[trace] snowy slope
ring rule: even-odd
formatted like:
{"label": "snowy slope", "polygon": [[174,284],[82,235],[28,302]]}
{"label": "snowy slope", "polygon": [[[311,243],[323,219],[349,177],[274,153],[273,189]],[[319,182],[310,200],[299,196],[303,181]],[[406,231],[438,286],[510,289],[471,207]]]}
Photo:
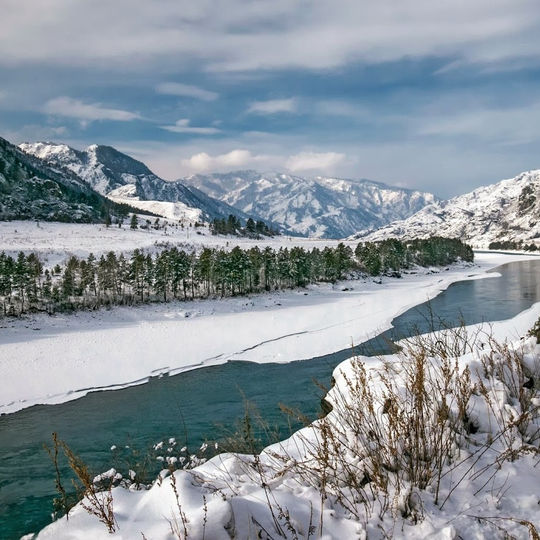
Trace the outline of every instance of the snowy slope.
{"label": "snowy slope", "polygon": [[25,153],[4,139],[0,138],[0,220],[13,219],[30,219],[67,222],[96,222],[103,221],[106,215],[118,215],[130,208],[122,209],[94,190],[78,176],[68,169],[59,169],[36,157]]}
{"label": "snowy slope", "polygon": [[438,202],[427,206],[407,219],[392,223],[374,232],[361,232],[353,237],[368,240],[381,240],[389,237],[410,238],[437,235],[459,238],[479,247],[485,247],[494,241],[518,241],[531,242],[540,237],[540,170],[532,170],[494,184],[479,188],[471,192],[446,201]]}
{"label": "snowy slope", "polygon": [[139,209],[143,212],[148,212],[162,216],[166,218],[179,221],[183,223],[194,223],[204,221],[204,212],[199,208],[192,207],[182,202],[171,202],[152,200],[143,200],[136,194],[136,187],[133,183],[115,189],[109,192],[107,196],[112,200],[119,203],[125,203]]}
{"label": "snowy slope", "polygon": [[[209,220],[215,217],[226,217],[231,213],[244,218],[243,214],[220,201],[215,200],[196,189],[187,186],[180,181],[168,182],[155,175],[146,165],[109,146],[92,145],[81,152],[64,144],[38,142],[21,144],[20,148],[28,154],[38,157],[52,165],[72,171],[100,193],[118,201],[126,202],[144,210],[150,210],[166,217],[180,216],[195,221],[202,219]],[[175,203],[162,205],[161,203]]]}
{"label": "snowy slope", "polygon": [[223,174],[195,175],[181,179],[185,183],[196,187],[209,195],[245,212],[261,216],[264,220],[271,221],[299,234],[317,237],[338,238],[347,236],[360,229],[373,228],[407,217],[436,200],[432,194],[392,187],[366,180],[351,180],[322,177],[310,179],[283,173],[261,173],[249,170]]}

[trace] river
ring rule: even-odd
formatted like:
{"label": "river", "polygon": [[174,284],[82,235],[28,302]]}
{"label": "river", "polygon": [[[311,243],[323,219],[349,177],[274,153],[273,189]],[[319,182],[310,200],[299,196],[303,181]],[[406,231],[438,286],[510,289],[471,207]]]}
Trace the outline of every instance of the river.
{"label": "river", "polygon": [[310,418],[315,418],[320,411],[320,400],[324,392],[313,383],[315,379],[328,387],[332,371],[338,363],[355,353],[372,354],[387,351],[387,338],[405,337],[415,330],[429,331],[431,314],[451,325],[464,321],[468,324],[511,318],[540,300],[540,260],[508,263],[496,269],[502,277],[458,282],[453,284],[430,302],[410,309],[392,321],[393,329],[362,345],[317,358],[284,364],[237,362],[199,369],[173,376],[152,379],[146,384],[115,391],[93,392],[82,398],[59,405],[35,406],[10,415],[0,416],[0,537],[4,540],[16,539],[27,532],[35,532],[50,522],[54,489],[54,471],[42,444],[51,442],[51,433],[56,431],[97,473],[111,466],[111,445],[122,448],[124,453],[143,452],[154,443],[164,438],[175,437],[181,442],[187,440],[193,449],[207,438],[215,439],[220,430],[219,425],[230,427],[243,413],[245,399],[256,405],[264,419],[277,429],[281,438],[299,426],[281,413],[279,403],[298,409]]}

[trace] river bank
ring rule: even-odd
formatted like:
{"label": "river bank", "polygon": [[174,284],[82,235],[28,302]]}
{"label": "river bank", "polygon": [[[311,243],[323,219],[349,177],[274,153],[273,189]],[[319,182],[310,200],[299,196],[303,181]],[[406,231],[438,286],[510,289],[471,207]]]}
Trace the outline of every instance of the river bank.
{"label": "river bank", "polygon": [[488,270],[505,263],[528,258],[521,255],[479,253],[473,266],[466,264],[443,268],[420,270],[395,278],[369,279],[312,286],[305,289],[234,298],[122,308],[62,316],[37,316],[16,320],[4,320],[0,332],[0,349],[3,360],[0,366],[0,376],[4,382],[0,405],[0,414],[8,414],[36,404],[54,404],[76,399],[96,389],[116,389],[146,382],[149,378],[227,362],[231,360],[247,360],[255,362],[285,362],[319,356],[363,342],[389,327],[392,319],[409,308],[430,299],[456,281],[494,277]]}

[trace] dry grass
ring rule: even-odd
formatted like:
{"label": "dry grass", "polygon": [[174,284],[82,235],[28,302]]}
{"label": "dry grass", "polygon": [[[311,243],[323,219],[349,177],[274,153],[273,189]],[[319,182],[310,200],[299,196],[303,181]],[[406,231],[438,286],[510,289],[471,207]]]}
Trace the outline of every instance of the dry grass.
{"label": "dry grass", "polygon": [[[441,509],[464,480],[485,481],[483,488],[500,469],[504,461],[512,461],[527,453],[539,455],[540,423],[539,411],[533,398],[537,393],[526,381],[539,379],[540,371],[538,358],[525,362],[524,351],[496,342],[485,329],[470,334],[462,327],[403,340],[397,360],[383,360],[379,369],[370,369],[359,359],[350,360],[350,370],[341,373],[341,383],[332,389],[329,397],[334,411],[300,436],[295,457],[286,451],[274,451],[275,476],[285,474],[285,467],[301,484],[315,487],[320,492],[321,508],[329,501],[342,507],[358,521],[365,523],[375,515],[382,521],[390,515],[394,522],[400,518],[415,523],[422,520],[425,497],[430,497]],[[482,398],[493,421],[489,433],[475,435],[478,428],[474,420],[473,396]],[[480,355],[480,373],[472,373],[468,366],[462,367],[458,357],[475,351]],[[497,401],[495,397],[502,387],[506,390],[505,399]],[[492,451],[497,457],[486,465],[485,456]],[[322,520],[318,529],[322,535]]]}
{"label": "dry grass", "polygon": [[62,484],[59,465],[59,453],[61,449],[75,477],[72,482],[81,505],[87,512],[95,516],[106,526],[109,533],[113,533],[119,528],[114,515],[112,489],[115,480],[114,475],[101,475],[94,477],[90,472],[87,465],[80,457],[76,455],[66,443],[58,438],[57,434],[53,432],[53,448],[44,447],[52,458],[56,473],[56,487],[59,494],[58,500],[61,509],[69,519],[69,512],[73,505],[70,500]]}

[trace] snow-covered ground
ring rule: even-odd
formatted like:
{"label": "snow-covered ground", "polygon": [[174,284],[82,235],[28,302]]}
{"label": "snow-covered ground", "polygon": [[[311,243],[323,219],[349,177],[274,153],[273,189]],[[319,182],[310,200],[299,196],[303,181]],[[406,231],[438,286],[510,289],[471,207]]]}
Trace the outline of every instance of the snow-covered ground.
{"label": "snow-covered ground", "polygon": [[[110,251],[127,253],[137,248],[154,251],[168,244],[187,249],[198,248],[203,246],[229,248],[239,245],[245,249],[255,246],[269,246],[275,249],[282,247],[302,246],[306,249],[317,247],[321,249],[325,246],[337,246],[340,240],[328,240],[283,236],[260,239],[212,235],[207,227],[193,227],[169,226],[165,229],[130,229],[128,219],[121,229],[114,225],[108,228],[103,225],[22,221],[0,222],[0,250],[12,255],[20,251],[38,253],[42,259],[50,265],[66,260],[71,255],[86,256],[90,253],[97,255]],[[354,249],[359,241],[343,241]],[[146,216],[140,215],[139,225],[145,224]],[[153,224],[156,218],[149,217],[149,221]],[[162,218],[161,222],[167,221]]]}
{"label": "snow-covered ground", "polygon": [[[489,348],[480,348],[459,358],[460,371],[468,366],[472,384],[478,385],[470,398],[470,418],[476,429],[452,441],[451,462],[443,462],[439,501],[435,502],[434,481],[425,489],[411,487],[405,476],[399,485],[390,480],[398,472],[392,469],[382,475],[390,477],[388,496],[367,477],[365,487],[353,484],[346,473],[362,473],[362,462],[371,454],[354,453],[325,462],[322,425],[326,425],[348,441],[344,447],[350,449],[359,434],[348,431],[343,415],[355,410],[338,405],[343,398],[347,403],[355,392],[347,381],[355,381],[354,359],[339,364],[334,373],[336,384],[328,395],[335,408],[327,418],[301,430],[285,441],[267,448],[259,457],[222,454],[190,471],[178,471],[156,483],[147,491],[136,491],[118,487],[112,490],[112,507],[114,511],[116,533],[111,536],[100,522],[79,504],[70,514],[69,521],[63,518],[45,528],[37,537],[41,539],[70,540],[141,537],[156,540],[175,538],[241,539],[268,538],[380,539],[384,538],[439,539],[535,538],[540,521],[539,493],[540,477],[536,442],[529,444],[529,436],[512,427],[512,421],[520,417],[526,399],[517,401],[515,391],[529,393],[531,412],[540,405],[537,389],[511,388],[504,379],[484,366],[480,357],[489,358]],[[495,338],[508,340],[526,334],[540,314],[540,302],[511,320],[494,323],[491,329]],[[523,362],[531,371],[539,369],[540,348],[532,337],[508,346],[523,351]],[[373,393],[384,392],[386,385],[377,383],[382,367],[382,359],[362,358]],[[386,357],[387,364],[399,381],[403,376],[401,358]],[[334,465],[340,471],[340,462],[345,467],[342,479],[331,477]],[[534,413],[529,431],[538,429],[538,414]],[[341,500],[335,494],[336,481],[342,496]],[[484,384],[487,399],[477,387]],[[491,360],[498,362],[498,353],[491,353]],[[511,448],[514,457],[502,457]],[[385,412],[379,413],[383,425]],[[506,427],[501,433],[499,421]],[[320,488],[327,494],[321,498]],[[321,462],[328,468],[321,471]]]}
{"label": "snow-covered ground", "polygon": [[[41,315],[17,320],[0,320],[0,379],[4,383],[0,401],[0,413],[10,413],[38,403],[57,403],[79,398],[93,389],[116,388],[145,382],[149,377],[165,373],[171,374],[233,360],[247,360],[257,362],[286,362],[319,356],[358,344],[389,328],[391,320],[401,312],[434,296],[453,282],[465,279],[486,277],[485,270],[523,257],[495,254],[480,254],[475,265],[454,266],[445,271],[403,275],[402,279],[383,278],[381,285],[370,279],[330,285],[312,286],[305,290],[284,291],[248,297],[162,304],[52,316]],[[68,236],[64,232],[61,242]]]}

